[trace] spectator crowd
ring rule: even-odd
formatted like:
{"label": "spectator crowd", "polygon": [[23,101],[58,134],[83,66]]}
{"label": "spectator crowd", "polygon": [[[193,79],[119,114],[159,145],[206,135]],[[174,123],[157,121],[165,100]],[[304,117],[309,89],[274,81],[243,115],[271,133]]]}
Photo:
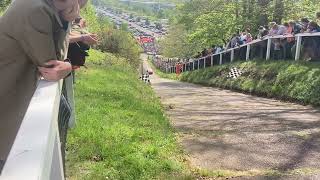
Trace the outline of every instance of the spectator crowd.
{"label": "spectator crowd", "polygon": [[[241,32],[240,29],[234,34],[230,40],[225,46],[219,45],[213,45],[211,48],[205,49],[194,58],[205,57],[209,55],[220,53],[226,49],[235,48],[245,44],[250,43],[254,41],[264,39],[269,36],[285,36],[282,38],[272,40],[273,59],[291,59],[294,57],[292,55],[295,49],[295,40],[294,35],[301,33],[315,33],[320,32],[320,27],[318,23],[320,20],[320,11],[316,15],[316,20],[311,20],[307,18],[303,18],[299,21],[293,21],[285,22],[282,24],[278,24],[275,22],[270,22],[269,25],[261,26],[258,28],[257,35],[253,36],[250,29],[248,28]],[[306,36],[303,41],[303,60],[318,60],[320,56],[319,52],[320,44],[320,37],[314,37],[310,38]]]}
{"label": "spectator crowd", "polygon": [[[256,32],[251,32],[250,27],[242,31],[239,28],[236,32],[225,45],[214,45],[209,48],[204,49],[191,59],[164,59],[158,57],[154,58],[155,65],[164,71],[168,71],[168,67],[181,67],[181,64],[187,64],[182,66],[182,70],[196,69],[198,68],[198,62],[200,68],[210,64],[210,56],[221,53],[228,49],[235,48],[235,56],[240,59],[246,59],[247,46],[241,46],[250,43],[251,45],[250,58],[262,59],[266,57],[267,45],[267,37],[280,37],[272,39],[270,55],[272,59],[276,60],[285,59],[294,59],[296,50],[296,42],[295,35],[303,33],[315,33],[320,32],[320,27],[318,23],[320,22],[320,12],[318,12],[314,21],[307,18],[303,18],[299,21],[293,21],[285,22],[282,24],[278,24],[275,22],[271,22],[267,25],[259,27]],[[302,42],[301,55],[302,53],[302,59],[306,61],[320,61],[320,36],[314,36],[312,37],[303,37]],[[230,53],[223,56],[223,62],[226,59],[230,59]],[[200,61],[194,61],[193,59],[200,59],[204,59]],[[214,58],[215,64],[220,60]]]}

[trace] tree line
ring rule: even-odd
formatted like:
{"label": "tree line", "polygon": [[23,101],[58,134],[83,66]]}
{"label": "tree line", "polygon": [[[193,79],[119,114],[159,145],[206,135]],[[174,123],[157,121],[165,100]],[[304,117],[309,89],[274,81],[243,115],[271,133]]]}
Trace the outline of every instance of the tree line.
{"label": "tree line", "polygon": [[255,35],[258,31],[259,26],[267,25],[271,22],[275,22],[279,24],[283,23],[284,21],[295,20],[305,17],[312,19],[320,6],[320,0],[234,0],[189,0],[176,8],[174,17],[171,20],[171,30],[168,36],[160,43],[165,56],[170,57],[191,57],[204,48],[210,47],[213,45],[223,45],[239,30],[250,29],[251,33]]}

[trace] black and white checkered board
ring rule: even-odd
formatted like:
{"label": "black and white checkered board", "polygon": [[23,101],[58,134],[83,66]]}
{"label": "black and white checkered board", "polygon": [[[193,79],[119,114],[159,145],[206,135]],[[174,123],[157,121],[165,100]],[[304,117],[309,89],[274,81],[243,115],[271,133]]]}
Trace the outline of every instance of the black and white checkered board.
{"label": "black and white checkered board", "polygon": [[242,75],[242,71],[236,68],[237,67],[232,67],[234,68],[231,68],[229,73],[228,76],[230,78],[236,79],[237,78]]}
{"label": "black and white checkered board", "polygon": [[141,80],[142,78],[142,82],[143,81],[146,83],[150,83],[150,78],[149,74],[143,74]]}

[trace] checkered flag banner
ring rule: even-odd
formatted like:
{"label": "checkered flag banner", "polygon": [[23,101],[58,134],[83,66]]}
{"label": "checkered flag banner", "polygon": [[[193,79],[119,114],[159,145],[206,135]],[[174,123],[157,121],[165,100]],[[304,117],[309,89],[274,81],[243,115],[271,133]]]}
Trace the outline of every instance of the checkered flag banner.
{"label": "checkered flag banner", "polygon": [[237,78],[242,75],[242,71],[236,68],[237,67],[232,67],[234,68],[231,68],[229,73],[228,76],[230,78],[236,79]]}
{"label": "checkered flag banner", "polygon": [[143,82],[144,81],[146,83],[150,83],[150,78],[149,74],[143,74],[141,78]]}

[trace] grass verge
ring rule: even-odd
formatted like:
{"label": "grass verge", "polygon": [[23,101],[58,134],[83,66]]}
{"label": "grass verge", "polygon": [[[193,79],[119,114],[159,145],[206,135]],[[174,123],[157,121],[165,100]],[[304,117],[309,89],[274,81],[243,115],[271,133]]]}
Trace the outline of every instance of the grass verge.
{"label": "grass verge", "polygon": [[[298,102],[304,104],[310,104],[316,106],[320,105],[320,63],[284,61],[250,61],[248,62],[240,62],[222,65],[195,71],[183,73],[180,80],[195,83],[210,86],[224,88],[249,93],[262,96],[276,98],[288,101]],[[231,67],[236,67],[244,73],[236,79],[229,78],[228,74]]]}
{"label": "grass verge", "polygon": [[177,144],[175,136],[168,120],[164,115],[159,99],[155,96],[151,88],[138,79],[137,73],[122,60],[111,55],[102,53],[97,51],[91,51],[88,63],[88,69],[83,69],[77,72],[77,76],[75,90],[77,125],[75,129],[71,130],[68,137],[67,165],[68,179],[83,179],[87,180],[114,179],[187,179],[191,178],[188,174],[184,164],[183,154],[180,148]]}

